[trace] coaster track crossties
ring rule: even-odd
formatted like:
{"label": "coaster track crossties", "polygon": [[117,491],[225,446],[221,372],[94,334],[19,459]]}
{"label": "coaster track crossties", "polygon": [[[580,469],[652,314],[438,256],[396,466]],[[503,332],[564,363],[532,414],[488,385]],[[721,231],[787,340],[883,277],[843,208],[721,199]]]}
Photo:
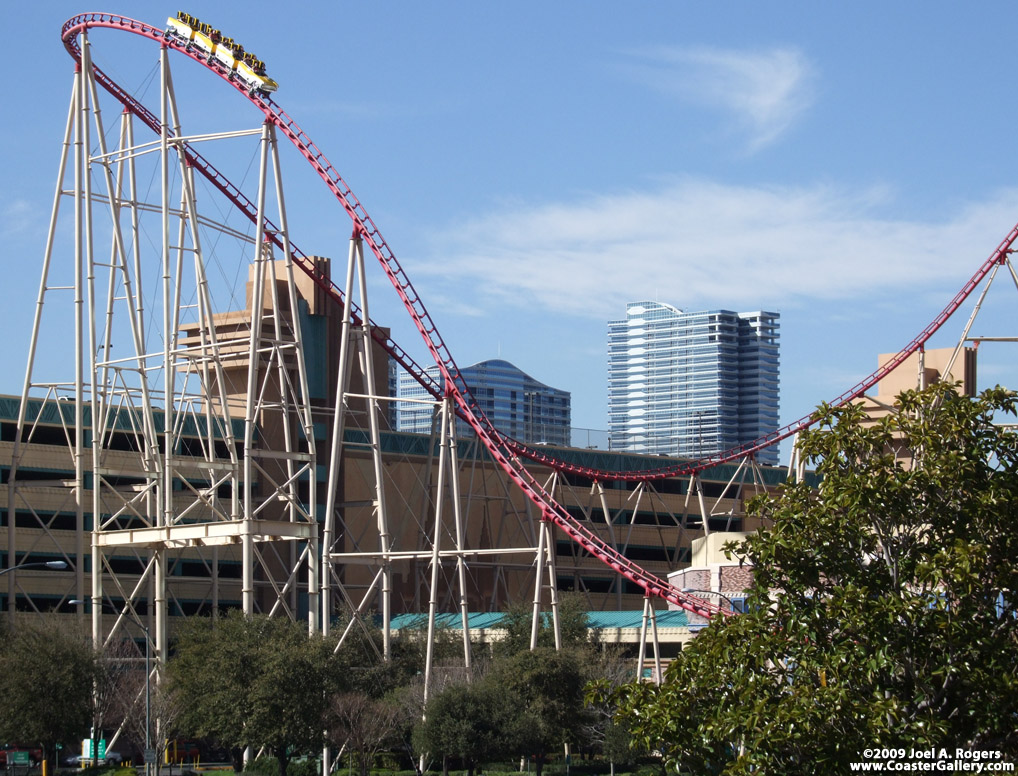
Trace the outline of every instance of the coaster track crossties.
{"label": "coaster track crossties", "polygon": [[[730,613],[717,604],[683,592],[638,566],[572,517],[523,466],[523,458],[563,472],[604,482],[622,480],[640,482],[694,475],[719,464],[753,456],[756,452],[792,436],[811,425],[813,416],[806,416],[756,440],[706,457],[664,467],[625,471],[595,469],[557,459],[546,451],[529,447],[495,429],[471,395],[452,356],[413,285],[364,207],[316,144],[269,95],[252,89],[233,75],[228,67],[167,30],[116,14],[84,12],[66,21],[60,33],[65,47],[80,68],[82,57],[78,35],[94,28],[120,30],[147,38],[194,60],[223,79],[261,111],[265,119],[285,135],[316,172],[353,222],[353,235],[366,242],[403,303],[441,375],[439,382],[371,321],[372,338],[436,399],[452,398],[458,415],[473,428],[489,455],[540,511],[543,520],[553,523],[585,551],[649,594],[704,617]],[[892,359],[829,403],[836,408],[858,398],[924,346],[996,266],[1005,262],[1018,235],[1017,224],[938,316]],[[254,224],[258,222],[258,207],[192,146],[183,142],[179,147],[189,163]],[[165,131],[158,117],[101,70],[93,65],[94,80],[157,135]],[[341,306],[345,300],[343,290],[315,269],[314,263],[290,241],[291,256],[295,264]],[[283,250],[283,243],[274,224],[264,220],[266,238]],[[355,324],[361,321],[360,310],[351,304]]]}

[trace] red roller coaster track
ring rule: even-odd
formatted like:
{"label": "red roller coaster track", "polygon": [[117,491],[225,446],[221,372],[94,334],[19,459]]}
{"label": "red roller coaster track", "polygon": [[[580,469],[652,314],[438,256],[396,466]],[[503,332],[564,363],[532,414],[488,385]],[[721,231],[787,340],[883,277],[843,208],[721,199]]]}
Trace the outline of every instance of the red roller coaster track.
{"label": "red roller coaster track", "polygon": [[[105,28],[131,32],[177,51],[206,67],[247,97],[279,131],[285,135],[318,174],[352,220],[354,234],[367,243],[411,317],[442,378],[438,382],[374,324],[371,329],[375,340],[435,398],[450,397],[454,402],[459,416],[469,423],[490,455],[539,510],[543,519],[553,523],[584,550],[651,595],[692,612],[708,616],[728,612],[712,602],[688,595],[633,563],[568,514],[521,463],[522,457],[562,471],[602,481],[620,480],[645,481],[695,474],[719,464],[745,457],[789,437],[812,424],[809,415],[759,439],[708,457],[671,466],[638,471],[605,471],[561,461],[545,451],[531,448],[499,432],[477,406],[438,330],[409,279],[370,216],[328,159],[292,118],[267,95],[249,90],[231,77],[227,68],[190,47],[187,42],[159,28],[117,14],[87,13],[75,16],[65,23],[60,33],[66,49],[79,65],[82,59],[78,35],[92,28]],[[861,396],[912,354],[919,351],[997,264],[1004,261],[1018,235],[1018,224],[938,316],[892,360],[829,403],[837,407]],[[253,222],[257,221],[257,207],[191,146],[185,144],[182,149],[189,163]],[[93,67],[95,81],[156,134],[163,131],[159,118],[98,68]],[[290,242],[293,261],[335,300],[342,304],[344,292],[314,269],[313,263]],[[265,233],[280,248],[284,247],[275,226],[266,220]]]}

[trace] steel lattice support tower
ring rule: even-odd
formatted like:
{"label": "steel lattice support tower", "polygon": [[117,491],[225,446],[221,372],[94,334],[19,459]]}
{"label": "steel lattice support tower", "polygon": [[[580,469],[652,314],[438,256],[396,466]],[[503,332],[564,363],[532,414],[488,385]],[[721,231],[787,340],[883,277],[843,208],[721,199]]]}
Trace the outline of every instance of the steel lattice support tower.
{"label": "steel lattice support tower", "polygon": [[[111,149],[86,33],[81,33],[81,66],[76,68],[15,439],[8,500],[10,552],[16,552],[13,514],[29,508],[23,492],[38,484],[18,473],[40,417],[55,414],[63,421],[74,478],[60,485],[74,503],[79,539],[70,561],[76,572],[74,588],[64,593],[83,617],[90,598],[93,639],[99,648],[142,629],[151,647],[156,677],[167,651],[167,616],[190,602],[179,597],[200,595],[200,610],[214,613],[219,607],[219,568],[225,554],[240,564],[243,611],[306,617],[309,630],[319,630],[320,547],[316,508],[316,449],[274,125],[193,138],[183,135],[166,47],[161,50],[158,93],[160,134],[156,142],[138,143],[134,136],[134,114],[124,111],[114,132],[119,144]],[[246,136],[258,139],[257,225],[252,238],[200,213],[188,141],[219,142]],[[205,234],[226,235],[246,245],[251,303],[243,316],[222,314],[215,298]],[[40,357],[47,323],[54,320],[74,337],[67,359],[73,373],[50,379]],[[169,580],[175,564],[203,564],[210,582],[203,591],[176,592]],[[138,181],[142,164],[158,179],[154,195],[142,195]],[[270,236],[264,228],[269,210],[280,225]],[[310,594],[302,613],[299,586]]]}

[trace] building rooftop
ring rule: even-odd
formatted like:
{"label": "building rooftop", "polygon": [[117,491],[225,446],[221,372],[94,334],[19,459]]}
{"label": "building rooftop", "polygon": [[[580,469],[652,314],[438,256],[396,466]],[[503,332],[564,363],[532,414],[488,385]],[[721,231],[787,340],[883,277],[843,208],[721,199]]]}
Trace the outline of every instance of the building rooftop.
{"label": "building rooftop", "polygon": [[[588,611],[587,616],[589,629],[637,629],[642,627],[643,610],[624,610],[622,611]],[[475,612],[467,614],[471,629],[497,629],[505,616],[502,612]],[[687,613],[683,610],[654,610],[658,628],[675,628],[688,626]],[[413,613],[394,616],[392,620],[393,629],[426,627],[428,619],[427,613]],[[436,624],[441,628],[457,629],[461,628],[461,615],[457,613],[437,613]],[[544,611],[543,615],[547,620],[551,615]]]}

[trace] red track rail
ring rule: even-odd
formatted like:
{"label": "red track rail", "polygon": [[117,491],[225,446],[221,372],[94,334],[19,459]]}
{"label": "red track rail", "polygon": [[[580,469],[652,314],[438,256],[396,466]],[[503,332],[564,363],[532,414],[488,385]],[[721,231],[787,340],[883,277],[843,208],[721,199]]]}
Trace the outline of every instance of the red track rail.
{"label": "red track rail", "polygon": [[[708,617],[731,614],[714,603],[685,593],[633,563],[568,514],[524,467],[517,454],[522,449],[493,428],[468,392],[453,359],[419,296],[369,215],[328,160],[291,117],[267,96],[249,91],[231,78],[220,64],[196,53],[184,42],[151,25],[115,14],[89,13],[74,17],[65,23],[60,34],[67,50],[79,65],[82,58],[77,36],[93,28],[105,28],[130,32],[148,38],[181,53],[206,67],[246,96],[279,131],[283,133],[315,169],[352,220],[355,234],[368,244],[407,309],[443,378],[444,393],[433,380],[421,381],[436,396],[448,395],[455,403],[461,416],[470,424],[493,459],[540,510],[543,519],[554,523],[573,541],[617,573],[641,587],[647,595],[659,597],[683,609]],[[257,210],[249,200],[192,147],[185,150],[188,161],[249,218],[256,219]],[[92,71],[97,82],[157,134],[163,130],[157,117],[93,64]],[[298,265],[338,301],[343,301],[342,291],[316,273],[303,254],[296,258]],[[405,359],[402,364],[421,378],[426,374],[400,350]]]}
{"label": "red track rail", "polygon": [[[64,24],[61,37],[67,50],[78,63],[82,59],[77,36],[91,28],[106,28],[127,31],[152,39],[199,62],[243,94],[285,135],[316,171],[352,220],[355,234],[369,246],[405,306],[443,379],[438,382],[372,323],[372,333],[377,342],[436,398],[448,395],[455,403],[459,415],[472,427],[491,456],[542,513],[542,519],[553,522],[587,552],[651,595],[661,597],[684,609],[707,616],[726,612],[715,604],[684,593],[634,564],[569,515],[525,468],[519,458],[526,458],[562,471],[604,481],[617,480],[645,481],[698,473],[713,466],[747,456],[795,434],[812,423],[809,415],[757,440],[703,459],[643,471],[606,471],[572,464],[513,440],[495,429],[475,402],[437,328],[411,282],[368,213],[323,153],[289,115],[267,95],[249,91],[240,83],[229,78],[229,72],[216,61],[211,61],[162,29],[116,14],[90,13],[74,17]],[[1017,225],[938,317],[892,360],[830,403],[836,407],[859,397],[924,345],[982,281],[995,264],[1004,261],[1018,235]],[[189,162],[253,222],[257,221],[257,207],[191,146],[183,149]],[[105,74],[93,66],[96,81],[157,134],[161,132],[159,119]],[[311,262],[291,244],[291,251],[296,264],[339,303],[344,295],[336,285],[316,272]],[[282,249],[282,243],[273,224],[266,222],[266,234]]]}
{"label": "red track rail", "polygon": [[[706,457],[667,466],[636,470],[606,470],[582,466],[557,458],[546,449],[533,448],[507,436],[493,427],[477,406],[463,380],[458,380],[455,388],[467,399],[470,410],[457,406],[458,414],[469,423],[469,414],[482,420],[490,436],[514,454],[559,470],[601,481],[627,480],[637,482],[695,474],[717,465],[750,456],[811,426],[812,415],[805,416],[758,439]],[[353,193],[317,147],[289,116],[267,96],[249,93],[235,80],[232,84],[263,112],[268,120],[280,127],[328,184],[355,224],[355,231],[363,235],[384,267],[389,261],[398,268],[394,255]],[[828,403],[835,408],[858,398],[923,346],[983,280],[995,264],[1003,262],[1018,236],[1017,225],[932,323],[886,364]],[[228,72],[216,63],[208,63],[204,57],[181,47],[176,39],[168,40],[163,30],[123,16],[93,13],[79,15],[65,23],[62,33],[65,46],[74,58],[81,61],[75,34],[91,26],[125,29],[153,39],[158,39],[188,55],[229,82]],[[257,220],[257,210],[247,197],[234,186],[192,147],[186,146],[185,153],[191,163],[253,222]],[[370,321],[373,338],[436,399],[443,396],[442,386],[374,323]],[[437,345],[447,372],[459,376],[459,371],[401,268],[395,274],[403,278],[411,294],[400,294],[406,304],[417,306],[428,325],[422,333],[430,349],[432,338]],[[97,81],[133,112],[156,133],[160,131],[158,118],[96,68]],[[344,293],[333,282],[317,274],[308,258],[291,241],[291,252],[299,267],[335,298],[341,301]],[[283,247],[274,225],[266,219],[266,234],[279,248]],[[356,321],[360,322],[360,311],[354,303],[353,312]]]}

